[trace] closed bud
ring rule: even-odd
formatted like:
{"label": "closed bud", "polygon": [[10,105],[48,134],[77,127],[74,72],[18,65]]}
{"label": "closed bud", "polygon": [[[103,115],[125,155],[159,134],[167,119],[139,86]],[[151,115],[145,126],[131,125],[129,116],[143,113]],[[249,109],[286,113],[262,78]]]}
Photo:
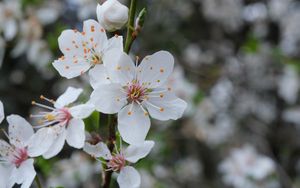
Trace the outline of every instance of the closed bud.
{"label": "closed bud", "polygon": [[97,9],[97,17],[100,24],[108,31],[114,31],[120,29],[127,23],[128,19],[128,8],[116,0],[107,0],[101,5],[98,4]]}

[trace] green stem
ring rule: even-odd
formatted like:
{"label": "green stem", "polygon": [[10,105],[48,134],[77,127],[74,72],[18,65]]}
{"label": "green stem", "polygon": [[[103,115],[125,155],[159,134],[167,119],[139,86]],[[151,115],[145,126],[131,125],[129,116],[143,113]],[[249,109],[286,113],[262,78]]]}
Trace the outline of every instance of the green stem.
{"label": "green stem", "polygon": [[125,48],[124,51],[128,54],[130,50],[132,44],[135,38],[132,34],[133,34],[134,30],[134,24],[136,9],[137,0],[131,0],[130,8],[129,13],[129,19],[127,25],[127,35],[125,44]]}
{"label": "green stem", "polygon": [[[109,131],[108,140],[108,144],[107,144],[110,151],[112,153],[114,149],[116,137],[115,122],[113,120],[113,115],[108,115],[107,123]],[[103,177],[103,183],[102,188],[109,188],[111,180],[111,177],[113,172],[111,171],[106,171]],[[105,167],[106,169],[106,166]]]}
{"label": "green stem", "polygon": [[37,185],[38,188],[42,188],[42,185],[39,179],[38,175],[35,176],[35,181]]}

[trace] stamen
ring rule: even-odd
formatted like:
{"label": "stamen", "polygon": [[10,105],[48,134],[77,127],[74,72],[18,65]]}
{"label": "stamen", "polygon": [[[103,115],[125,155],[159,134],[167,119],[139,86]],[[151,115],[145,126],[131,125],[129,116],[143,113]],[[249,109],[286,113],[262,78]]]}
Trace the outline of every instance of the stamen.
{"label": "stamen", "polygon": [[52,99],[47,98],[42,95],[41,94],[40,99],[45,100],[53,104],[56,102]]}
{"label": "stamen", "polygon": [[56,109],[51,107],[35,102],[36,101],[32,101],[32,105],[35,105],[40,107],[43,108],[51,110],[55,110]]}

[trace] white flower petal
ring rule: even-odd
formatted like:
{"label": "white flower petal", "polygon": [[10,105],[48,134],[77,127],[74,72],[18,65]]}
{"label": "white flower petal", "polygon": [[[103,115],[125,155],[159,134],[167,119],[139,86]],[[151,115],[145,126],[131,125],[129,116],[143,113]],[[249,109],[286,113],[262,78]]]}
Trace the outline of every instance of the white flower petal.
{"label": "white flower petal", "polygon": [[36,175],[36,174],[33,163],[34,163],[34,160],[32,159],[28,159],[22,163],[19,168],[14,168],[11,173],[11,175],[9,181],[11,186],[15,184],[15,183],[19,184],[23,184],[21,186],[21,188],[29,188],[31,185]]}
{"label": "white flower petal", "polygon": [[94,89],[95,89],[100,85],[105,84],[109,84],[110,82],[110,78],[109,80],[108,74],[104,66],[105,65],[100,64],[98,66],[97,64],[94,68],[90,69],[89,73],[90,83],[93,88]]}
{"label": "white flower petal", "polygon": [[122,36],[114,35],[116,36],[112,37],[108,40],[108,44],[107,45],[106,50],[116,49],[120,51],[118,52],[123,52],[123,38]]}
{"label": "white flower petal", "polygon": [[51,127],[55,129],[57,128],[58,129],[56,134],[58,134],[58,136],[50,147],[47,152],[43,154],[43,157],[46,159],[52,158],[53,157],[59,153],[62,149],[64,145],[66,138],[67,130],[66,132],[65,128],[55,127]]}
{"label": "white flower petal", "polygon": [[120,134],[124,141],[130,144],[137,145],[143,143],[149,130],[150,126],[150,119],[148,115],[143,112],[139,105],[135,104],[130,104],[126,106],[119,112],[118,117],[118,129],[120,133]]}
{"label": "white flower petal", "polygon": [[17,31],[17,27],[18,27],[15,19],[10,19],[5,22],[5,27],[2,29],[4,29],[3,33],[4,31],[4,38],[9,41],[13,39],[16,35]]}
{"label": "white flower petal", "polygon": [[1,164],[0,167],[0,185],[4,187],[4,188],[11,187],[13,187],[9,185],[9,179],[11,175],[11,172],[13,168],[12,169],[12,165],[7,165],[9,166]]}
{"label": "white flower petal", "polygon": [[84,41],[83,37],[81,33],[77,31],[71,30],[67,29],[69,30],[64,30],[61,34],[58,39],[58,44],[61,51],[64,55],[68,57],[79,56],[84,56],[84,50],[82,45]]}
{"label": "white flower petal", "polygon": [[37,131],[30,139],[28,145],[28,152],[29,156],[34,157],[40,156],[41,155],[48,151],[51,146],[57,137],[57,135],[55,131],[51,127],[49,128],[42,128]]}
{"label": "white flower petal", "polygon": [[3,120],[5,116],[4,109],[4,107],[2,101],[0,101],[0,124]]}
{"label": "white flower petal", "polygon": [[85,136],[84,124],[83,120],[77,119],[71,119],[70,122],[69,122],[66,130],[67,130],[66,140],[69,145],[75,148],[81,148],[84,146]]}
{"label": "white flower petal", "polygon": [[165,51],[161,51],[157,52],[152,55],[146,56],[138,67],[138,79],[142,85],[143,83],[146,85],[150,88],[154,88],[159,86],[163,84],[167,79],[169,77],[173,70],[174,64],[174,59],[172,55],[169,52]]}
{"label": "white flower petal", "polygon": [[120,90],[122,90],[122,86],[118,84],[108,84],[104,85],[100,85],[92,92],[90,102],[94,104],[96,108],[96,110],[104,113],[111,114],[119,112],[122,107],[127,103],[126,96],[127,95]]}
{"label": "white flower petal", "polygon": [[92,104],[85,103],[87,104],[82,104],[69,108],[69,110],[72,116],[73,117],[77,119],[82,119],[86,118],[95,110],[95,106]]}
{"label": "white flower petal", "polygon": [[6,141],[2,140],[0,140],[0,155],[3,156],[8,156],[9,150],[11,147]]}
{"label": "white flower petal", "polygon": [[136,163],[139,159],[143,158],[148,155],[151,150],[153,147],[155,143],[152,141],[145,141],[145,142],[139,145],[129,145],[124,152],[124,155],[126,160],[132,163]]}
{"label": "white flower petal", "polygon": [[[148,100],[143,102],[143,104],[147,109],[150,114],[150,116],[156,119],[161,120],[167,120],[171,119],[176,120],[182,116],[187,106],[187,103],[181,99],[177,97],[172,93],[168,91],[169,92],[164,92],[155,95],[159,95],[155,97],[149,97],[149,99]],[[160,94],[162,97],[159,96]]]}
{"label": "white flower petal", "polygon": [[119,183],[120,188],[137,188],[139,187],[141,183],[141,179],[140,175],[136,169],[130,166],[126,166],[121,170],[119,175],[117,179],[118,185]]}
{"label": "white flower petal", "polygon": [[119,83],[124,86],[125,85],[126,85],[134,79],[135,74],[135,70],[136,68],[133,62],[130,57],[126,53],[122,52],[120,53],[119,49],[113,49],[111,50],[110,50],[104,55],[103,60],[104,65],[107,69],[109,76],[110,79],[114,82]]}
{"label": "white flower petal", "polygon": [[34,133],[32,126],[23,118],[21,116],[15,115],[11,115],[7,117],[7,121],[9,125],[9,128],[8,128],[10,143],[16,146],[25,146],[29,140],[30,138]]}
{"label": "white flower petal", "polygon": [[111,153],[108,148],[106,144],[102,142],[97,143],[96,145],[92,145],[92,144],[86,142],[83,149],[85,152],[94,157],[101,157],[107,160],[111,159],[112,158]]}
{"label": "white flower petal", "polygon": [[82,92],[83,90],[80,88],[78,88],[68,87],[66,91],[57,99],[54,106],[57,108],[61,108],[68,105],[76,100],[77,100],[77,99]]}
{"label": "white flower petal", "polygon": [[91,64],[84,59],[82,58],[65,57],[54,61],[52,64],[57,71],[58,71],[60,75],[68,79],[70,79],[81,75],[85,72],[89,70],[91,68]]}
{"label": "white flower petal", "polygon": [[84,37],[86,42],[88,42],[88,46],[97,50],[101,50],[105,45],[106,47],[107,39],[106,33],[104,29],[97,21],[90,19],[83,22],[83,31],[85,34],[85,36]]}

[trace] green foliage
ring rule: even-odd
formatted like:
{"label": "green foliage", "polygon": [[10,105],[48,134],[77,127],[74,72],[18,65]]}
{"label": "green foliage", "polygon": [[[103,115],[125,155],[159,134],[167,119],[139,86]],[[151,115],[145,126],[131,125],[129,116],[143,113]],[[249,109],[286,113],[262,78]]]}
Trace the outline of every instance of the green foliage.
{"label": "green foliage", "polygon": [[247,38],[245,42],[242,46],[241,48],[243,52],[248,53],[257,53],[259,51],[260,45],[260,41],[254,36],[250,34]]}
{"label": "green foliage", "polygon": [[57,23],[56,25],[55,23],[55,27],[54,31],[48,33],[46,37],[46,39],[48,43],[50,49],[54,52],[56,52],[58,48],[58,44],[57,40],[59,36],[63,30],[67,29],[67,26],[66,25],[61,23]]}
{"label": "green foliage", "polygon": [[200,103],[201,103],[201,102],[205,97],[205,95],[202,90],[199,89],[196,93],[194,97],[193,98],[193,103],[196,105]]}
{"label": "green foliage", "polygon": [[23,8],[24,8],[30,5],[39,5],[43,3],[43,0],[21,0],[21,4]]}
{"label": "green foliage", "polygon": [[88,117],[89,118],[84,119],[84,122],[86,126],[85,127],[88,132],[95,131],[99,130],[99,125],[100,117],[99,112],[95,111]]}
{"label": "green foliage", "polygon": [[52,165],[54,161],[50,159],[51,160],[47,160],[42,157],[37,157],[39,158],[36,158],[35,162],[36,164],[43,174],[43,175],[48,176],[52,168]]}

